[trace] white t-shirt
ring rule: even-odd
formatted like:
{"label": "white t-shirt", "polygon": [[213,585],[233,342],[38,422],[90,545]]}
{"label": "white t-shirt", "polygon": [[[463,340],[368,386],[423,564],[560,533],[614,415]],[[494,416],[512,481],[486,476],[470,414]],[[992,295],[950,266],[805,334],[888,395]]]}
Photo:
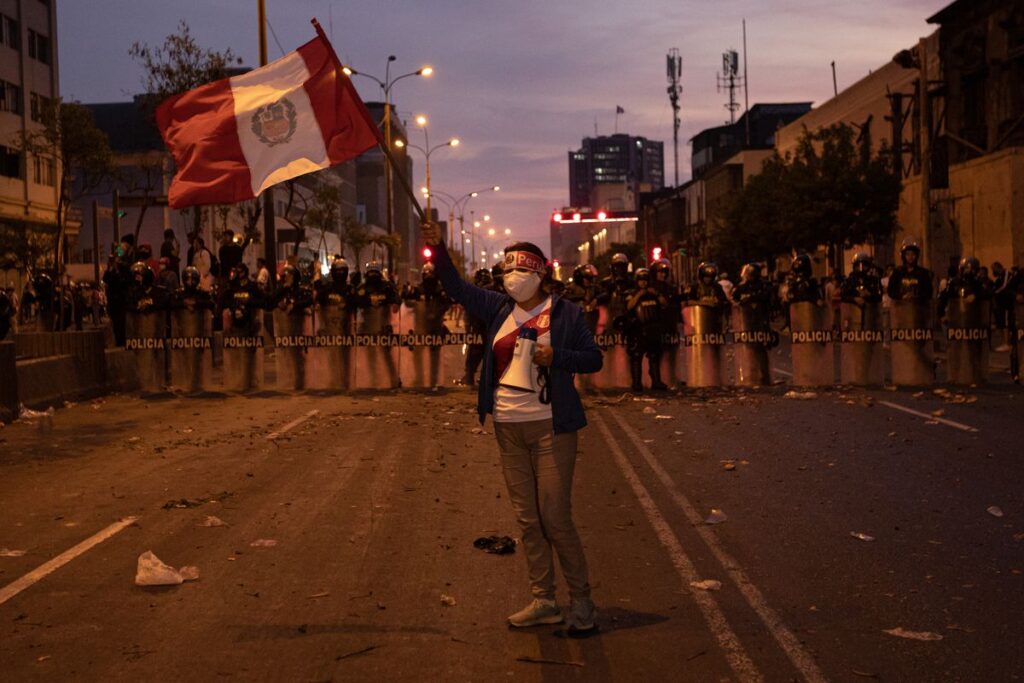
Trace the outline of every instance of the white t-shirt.
{"label": "white t-shirt", "polygon": [[[495,389],[493,419],[497,422],[522,422],[543,420],[552,418],[551,404],[541,404],[539,391],[529,392],[498,385]],[[526,322],[544,312],[550,315],[551,297],[530,311],[525,311],[517,305],[513,307],[511,314],[506,318],[495,337],[495,341],[511,334]],[[546,331],[538,336],[537,344],[551,345],[550,332]],[[539,366],[533,364],[534,386],[539,387]]]}

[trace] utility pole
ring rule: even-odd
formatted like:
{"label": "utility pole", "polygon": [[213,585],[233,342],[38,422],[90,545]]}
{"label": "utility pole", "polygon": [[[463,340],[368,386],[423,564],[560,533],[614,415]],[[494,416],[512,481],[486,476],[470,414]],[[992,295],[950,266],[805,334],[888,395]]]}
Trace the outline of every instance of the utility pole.
{"label": "utility pole", "polygon": [[736,90],[745,80],[738,75],[738,53],[731,48],[722,54],[722,60],[723,66],[721,74],[717,75],[717,92],[728,91],[729,100],[725,107],[730,113],[730,124],[735,123],[735,113],[739,108],[739,104],[736,100]]}
{"label": "utility pole", "polygon": [[743,36],[743,80],[744,94],[745,146],[749,147],[751,142],[750,139],[749,95],[749,91],[748,87],[749,81],[748,76],[746,30],[745,19],[742,20]]}
{"label": "utility pole", "polygon": [[920,125],[919,136],[921,169],[920,170],[922,198],[921,199],[922,209],[923,254],[924,262],[935,271],[938,264],[933,263],[932,259],[934,252],[931,242],[931,201],[930,190],[932,118],[931,103],[929,92],[929,78],[927,44],[927,38],[921,38],[918,45],[919,74],[918,91],[918,100],[920,115]]}
{"label": "utility pole", "polygon": [[673,138],[674,160],[674,186],[679,187],[678,140],[678,136],[680,125],[680,100],[682,89],[680,82],[682,61],[678,48],[672,48],[666,57],[668,86],[667,90],[673,111]]}
{"label": "utility pole", "polygon": [[[263,208],[265,258],[272,275],[270,285],[271,289],[275,289],[277,260],[276,253],[276,230],[273,199],[273,185],[262,194]],[[258,0],[259,40],[259,60],[260,66],[265,66],[268,62],[266,27],[266,19],[265,0]]]}

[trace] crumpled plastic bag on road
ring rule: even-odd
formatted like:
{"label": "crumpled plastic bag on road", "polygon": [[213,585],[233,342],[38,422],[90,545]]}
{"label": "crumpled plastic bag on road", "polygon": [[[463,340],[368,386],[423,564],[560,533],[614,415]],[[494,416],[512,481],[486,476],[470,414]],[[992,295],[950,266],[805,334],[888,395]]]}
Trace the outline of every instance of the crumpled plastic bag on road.
{"label": "crumpled plastic bag on road", "polygon": [[515,553],[516,540],[508,536],[489,536],[479,538],[474,541],[474,547],[483,550],[488,553],[502,555]]}
{"label": "crumpled plastic bag on road", "polygon": [[138,557],[135,584],[141,586],[158,586],[179,585],[186,581],[194,581],[199,579],[199,569],[194,566],[186,566],[178,570],[164,563],[151,551],[147,551]]}
{"label": "crumpled plastic bag on road", "polygon": [[690,586],[698,589],[710,591],[711,590],[720,590],[722,586],[721,582],[713,579],[706,579],[708,580],[694,581],[690,581]]}
{"label": "crumpled plastic bag on road", "polygon": [[708,516],[705,520],[705,523],[709,525],[714,525],[722,523],[728,519],[727,515],[720,509],[715,509],[713,508]]}

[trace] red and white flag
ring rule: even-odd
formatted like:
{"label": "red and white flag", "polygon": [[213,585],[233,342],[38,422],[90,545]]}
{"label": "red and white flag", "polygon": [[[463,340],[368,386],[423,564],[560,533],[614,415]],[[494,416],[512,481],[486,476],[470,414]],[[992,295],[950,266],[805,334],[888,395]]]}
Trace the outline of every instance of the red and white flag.
{"label": "red and white flag", "polygon": [[177,167],[168,195],[170,207],[232,203],[253,198],[272,185],[352,159],[379,143],[380,133],[348,77],[342,71],[333,49],[322,33],[318,37],[272,63],[239,76],[219,80],[165,100],[156,111],[157,125]]}

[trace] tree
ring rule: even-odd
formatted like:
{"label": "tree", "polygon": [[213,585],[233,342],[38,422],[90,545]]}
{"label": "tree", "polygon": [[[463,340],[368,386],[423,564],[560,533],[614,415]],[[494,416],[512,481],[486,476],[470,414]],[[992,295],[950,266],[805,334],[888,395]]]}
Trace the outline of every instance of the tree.
{"label": "tree", "polygon": [[357,221],[352,217],[347,216],[342,219],[342,232],[341,239],[343,246],[351,249],[355,260],[355,265],[356,271],[360,269],[362,251],[370,245],[371,237],[371,232],[367,226]]}
{"label": "tree", "polygon": [[56,232],[52,245],[54,266],[59,272],[62,264],[68,212],[73,202],[86,195],[94,193],[99,186],[111,177],[114,168],[113,155],[107,137],[95,124],[91,110],[77,102],[63,102],[58,99],[41,111],[41,127],[31,127],[22,132],[18,147],[25,154],[27,176],[29,165],[43,177],[52,177],[57,187]]}
{"label": "tree", "polygon": [[776,153],[764,162],[761,173],[751,176],[741,192],[736,193],[727,205],[723,215],[725,227],[714,235],[709,251],[723,271],[738,272],[743,264],[755,261],[769,261],[780,251],[780,247],[792,241],[791,215],[786,208],[793,203],[788,194],[790,187],[786,182],[790,171],[787,160]]}

